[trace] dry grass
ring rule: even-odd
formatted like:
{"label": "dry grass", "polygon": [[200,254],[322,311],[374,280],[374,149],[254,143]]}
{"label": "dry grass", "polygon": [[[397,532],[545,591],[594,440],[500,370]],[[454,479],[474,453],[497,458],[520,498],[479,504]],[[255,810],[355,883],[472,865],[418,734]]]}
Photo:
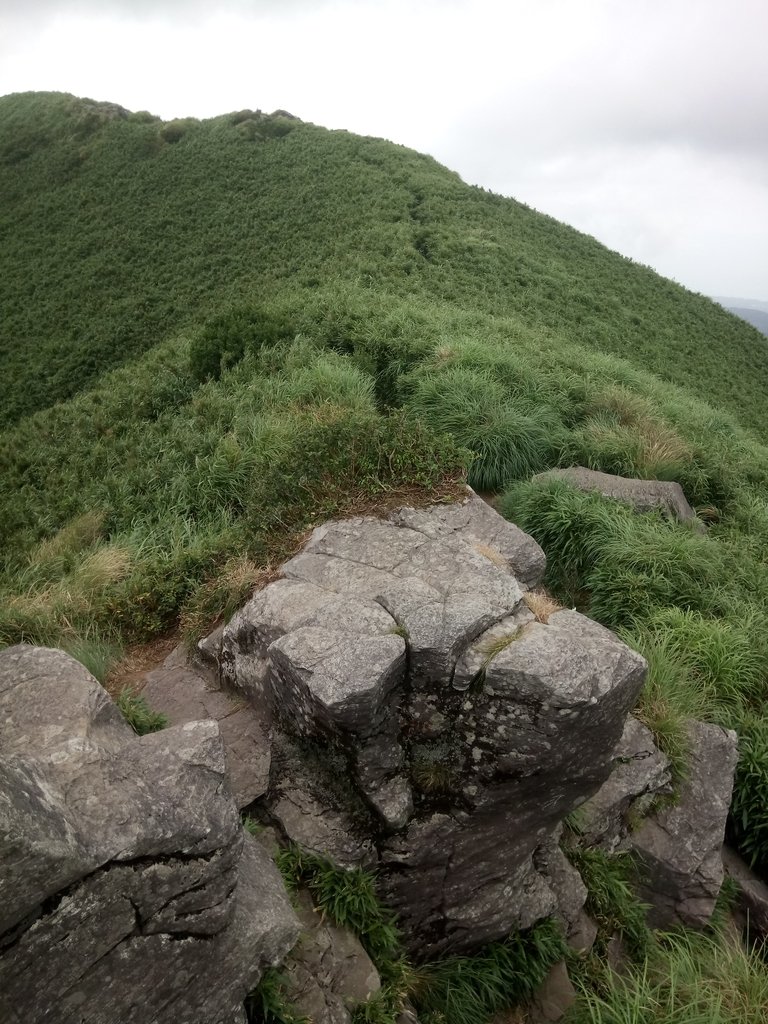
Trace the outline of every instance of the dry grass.
{"label": "dry grass", "polygon": [[479,649],[484,657],[483,665],[486,666],[500,653],[517,640],[520,634],[520,629],[513,633],[498,637],[488,641]]}
{"label": "dry grass", "polygon": [[557,611],[562,610],[563,606],[558,602],[546,591],[542,589],[535,590],[526,592],[523,596],[523,600],[538,622],[546,624],[549,620],[549,616]]}
{"label": "dry grass", "polygon": [[149,672],[161,665],[179,643],[179,632],[175,630],[165,636],[144,644],[134,646],[128,649],[124,655],[110,670],[104,684],[106,689],[115,700],[123,690],[128,690],[135,694],[140,693],[143,686],[143,677]]}
{"label": "dry grass", "polygon": [[105,513],[101,511],[91,510],[72,520],[58,531],[53,537],[41,541],[30,554],[29,563],[37,565],[48,565],[59,560],[65,555],[82,550],[94,544],[102,535]]}
{"label": "dry grass", "polygon": [[114,545],[108,545],[99,548],[85,558],[81,564],[75,569],[70,578],[70,586],[85,597],[90,597],[126,577],[131,569],[131,555],[127,548]]}
{"label": "dry grass", "polygon": [[481,543],[476,543],[471,545],[475,551],[490,561],[499,568],[503,569],[507,569],[509,565],[508,560],[496,549],[488,545]]}

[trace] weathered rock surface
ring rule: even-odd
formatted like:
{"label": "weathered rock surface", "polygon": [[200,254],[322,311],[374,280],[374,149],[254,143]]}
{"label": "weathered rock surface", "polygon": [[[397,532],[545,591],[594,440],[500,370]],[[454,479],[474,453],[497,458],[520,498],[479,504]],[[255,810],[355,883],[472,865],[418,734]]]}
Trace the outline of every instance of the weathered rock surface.
{"label": "weathered rock surface", "polygon": [[703,927],[709,921],[723,880],[722,846],[737,757],[737,741],[735,732],[700,722],[690,722],[688,726],[690,745],[690,773],[681,786],[678,803],[648,816],[638,830],[631,835],[630,844],[643,864],[646,882],[641,891],[642,898],[651,905],[649,920],[653,927],[669,927],[680,923],[692,927]]}
{"label": "weathered rock surface", "polygon": [[547,1024],[561,1020],[576,1001],[577,994],[568,974],[567,966],[564,961],[560,961],[551,968],[545,980],[537,992],[528,1011],[528,1021],[532,1024]]}
{"label": "weathered rock surface", "polygon": [[211,687],[211,680],[187,663],[186,653],[178,648],[169,656],[161,667],[147,674],[142,693],[152,709],[165,713],[170,726],[209,719],[217,722],[224,747],[230,788],[238,807],[243,808],[267,792],[271,757],[268,727],[251,703]]}
{"label": "weathered rock surface", "polygon": [[102,688],[81,665],[62,652],[21,646],[0,652],[0,770],[4,779],[0,804],[0,1019],[11,1024],[54,1020],[59,1024],[156,1024],[203,1024],[238,1019],[244,997],[267,965],[283,957],[299,932],[275,866],[260,848],[245,838],[226,784],[224,755],[216,722],[195,722],[139,738],[134,735]]}
{"label": "weathered rock surface", "polygon": [[768,884],[758,877],[733,849],[723,846],[722,857],[725,873],[737,884],[739,892],[739,902],[737,916],[740,926],[753,937],[768,938]]}
{"label": "weathered rock surface", "polygon": [[366,1003],[380,988],[380,979],[377,971],[357,938],[349,931],[335,926],[316,911],[308,894],[303,891],[299,894],[296,908],[302,930],[299,940],[284,963],[283,970],[287,980],[286,991],[287,999],[296,1015],[307,1019],[315,1024],[351,1024],[351,1011],[359,1004]]}
{"label": "weathered rock surface", "polygon": [[560,899],[571,908],[562,917],[580,919],[579,887],[553,851],[548,862],[541,852],[566,814],[596,792],[610,773],[615,748],[644,679],[646,663],[607,630],[574,612],[555,612],[546,624],[537,622],[521,598],[545,568],[540,548],[471,492],[463,503],[397,511],[386,519],[356,518],[318,526],[302,551],[283,566],[282,576],[259,592],[223,630],[220,648],[220,678],[266,708],[277,732],[295,737],[293,753],[273,757],[270,787],[262,807],[287,837],[341,865],[378,865],[382,891],[402,919],[412,949],[420,956],[474,948],[553,913]]}
{"label": "weathered rock surface", "polygon": [[622,736],[614,752],[612,771],[608,779],[593,797],[578,809],[578,824],[582,843],[587,846],[601,846],[611,853],[625,840],[630,830],[629,811],[636,819],[643,816],[656,796],[671,793],[671,774],[668,758],[656,748],[651,731],[630,714],[626,721]]}
{"label": "weathered rock surface", "polygon": [[696,517],[680,485],[675,482],[626,478],[580,467],[572,467],[561,469],[553,469],[532,478],[536,483],[551,480],[561,480],[578,490],[598,493],[605,497],[630,505],[638,512],[660,511],[669,518],[684,522],[694,521]]}
{"label": "weathered rock surface", "polygon": [[473,548],[496,564],[508,570],[525,589],[532,589],[542,580],[546,566],[545,554],[536,541],[518,527],[502,517],[485,501],[468,487],[468,497],[463,502],[426,509],[402,509],[390,517],[393,522],[436,536],[456,533]]}

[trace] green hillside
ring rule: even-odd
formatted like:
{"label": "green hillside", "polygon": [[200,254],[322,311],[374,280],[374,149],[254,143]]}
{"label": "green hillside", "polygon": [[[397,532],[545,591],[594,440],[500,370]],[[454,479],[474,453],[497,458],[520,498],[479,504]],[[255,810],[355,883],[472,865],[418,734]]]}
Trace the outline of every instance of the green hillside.
{"label": "green hillside", "polygon": [[[162,122],[150,115],[60,94],[34,93],[0,98],[0,337],[5,386],[0,438],[0,645],[24,641],[65,646],[102,678],[121,651],[179,626],[189,642],[233,610],[312,525],[331,516],[453,496],[465,482],[498,496],[501,510],[540,540],[548,555],[547,587],[556,598],[601,620],[646,654],[652,671],[638,712],[673,760],[678,778],[687,770],[683,722],[690,715],[738,729],[741,749],[730,836],[761,870],[768,870],[768,432],[768,340],[725,310],[519,203],[466,185],[430,158],[386,142],[304,124],[288,115],[243,111],[206,121]],[[530,477],[546,468],[576,464],[633,477],[678,480],[707,529],[702,532]],[[671,1015],[632,1020],[692,1021]]]}
{"label": "green hillside", "polygon": [[314,288],[335,278],[402,297],[436,298],[452,306],[515,319],[523,327],[621,356],[736,414],[744,425],[765,432],[762,401],[768,387],[768,342],[718,306],[612,253],[592,239],[510,200],[471,187],[429,158],[391,144],[246,111],[202,122],[191,120],[164,125],[151,117],[59,94],[21,94],[0,99],[0,298],[3,310],[0,344],[8,388],[2,412],[6,422],[76,394],[103,372],[155,346],[162,338],[194,325],[235,296]]}

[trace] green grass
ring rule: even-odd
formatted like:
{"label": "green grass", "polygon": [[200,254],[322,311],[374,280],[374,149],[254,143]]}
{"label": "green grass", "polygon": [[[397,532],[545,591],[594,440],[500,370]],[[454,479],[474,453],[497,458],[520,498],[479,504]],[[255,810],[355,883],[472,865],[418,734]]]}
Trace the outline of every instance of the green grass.
{"label": "green grass", "polygon": [[[731,829],[747,857],[768,868],[766,701],[768,672],[768,426],[768,345],[759,333],[713,304],[515,201],[468,186],[434,160],[395,145],[250,111],[165,124],[145,113],[117,116],[106,105],[43,92],[0,98],[0,346],[5,386],[0,443],[0,645],[23,641],[66,647],[102,678],[117,651],[179,625],[190,642],[232,611],[314,525],[330,517],[455,496],[462,481],[503,493],[502,510],[539,540],[548,555],[546,586],[565,605],[583,609],[647,653],[652,673],[639,709],[682,777],[685,770],[684,722],[691,714],[738,729],[742,741]],[[557,484],[531,484],[532,473],[575,463],[632,476],[678,480],[709,530],[706,535]]]}
{"label": "green grass", "polygon": [[413,997],[422,1024],[488,1024],[494,1015],[529,1001],[546,977],[551,967],[565,956],[565,945],[556,925],[551,922],[543,922],[524,932],[514,934],[504,940],[490,945],[471,956],[453,956],[418,970]]}
{"label": "green grass", "polygon": [[353,1012],[354,1024],[395,1024],[406,998],[413,1003],[423,1024],[488,1024],[494,1014],[529,1000],[553,964],[564,957],[565,946],[557,926],[546,921],[525,932],[515,933],[500,942],[492,943],[471,956],[453,956],[440,961],[413,966],[404,953],[394,917],[378,900],[374,877],[361,869],[341,870],[317,855],[306,852],[293,844],[277,853],[277,864],[289,889],[306,886],[318,911],[356,934],[381,974],[382,991]]}
{"label": "green grass", "polygon": [[565,1018],[566,1024],[762,1024],[768,1004],[768,972],[765,961],[765,951],[758,948],[748,950],[732,937],[720,934],[701,934],[683,932],[666,936],[642,965],[617,973],[605,972],[598,988],[591,985],[584,987],[577,1005]]}
{"label": "green grass", "polygon": [[631,858],[625,854],[610,855],[598,848],[581,848],[573,846],[567,849],[567,855],[581,876],[588,893],[585,910],[598,926],[598,935],[594,952],[598,957],[605,957],[608,943],[615,934],[622,939],[626,952],[635,960],[642,960],[648,953],[653,939],[645,919],[645,908],[637,899],[632,888],[637,876]]}
{"label": "green grass", "polygon": [[162,713],[153,711],[149,706],[146,699],[128,689],[123,689],[116,699],[116,704],[126,720],[136,733],[141,736],[161,730],[167,726],[167,717]]}

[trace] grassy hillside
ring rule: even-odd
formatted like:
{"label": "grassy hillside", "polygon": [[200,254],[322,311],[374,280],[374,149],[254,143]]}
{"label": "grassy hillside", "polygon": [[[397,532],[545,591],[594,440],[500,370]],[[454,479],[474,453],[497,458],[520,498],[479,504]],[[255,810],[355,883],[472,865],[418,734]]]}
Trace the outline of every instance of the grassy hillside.
{"label": "grassy hillside", "polygon": [[150,116],[59,94],[21,94],[0,99],[0,347],[8,386],[2,412],[6,423],[78,393],[105,371],[154,347],[162,338],[196,324],[241,294],[310,290],[335,277],[401,296],[438,299],[452,305],[510,318],[545,337],[557,336],[623,357],[734,413],[744,425],[765,432],[762,399],[768,385],[768,341],[719,307],[605,249],[594,240],[510,200],[467,186],[431,159],[391,144],[246,111],[202,122],[187,120],[164,125]]}
{"label": "grassy hillside", "polygon": [[[554,595],[623,633],[651,662],[651,677],[638,710],[683,775],[687,766],[682,724],[689,714],[738,729],[742,751],[731,828],[746,857],[768,869],[768,572],[767,340],[720,307],[607,250],[596,242],[513,201],[469,187],[429,158],[387,143],[245,110],[208,121],[171,122],[56,93],[0,98],[0,335],[5,383],[0,458],[0,644],[25,640],[67,647],[101,676],[126,644],[153,638],[178,624],[192,640],[233,609],[314,523],[330,516],[452,496],[464,482],[499,495],[502,511],[540,539],[548,555],[547,585]],[[533,473],[571,463],[637,477],[679,480],[708,530],[703,534],[561,486],[532,484]]]}

